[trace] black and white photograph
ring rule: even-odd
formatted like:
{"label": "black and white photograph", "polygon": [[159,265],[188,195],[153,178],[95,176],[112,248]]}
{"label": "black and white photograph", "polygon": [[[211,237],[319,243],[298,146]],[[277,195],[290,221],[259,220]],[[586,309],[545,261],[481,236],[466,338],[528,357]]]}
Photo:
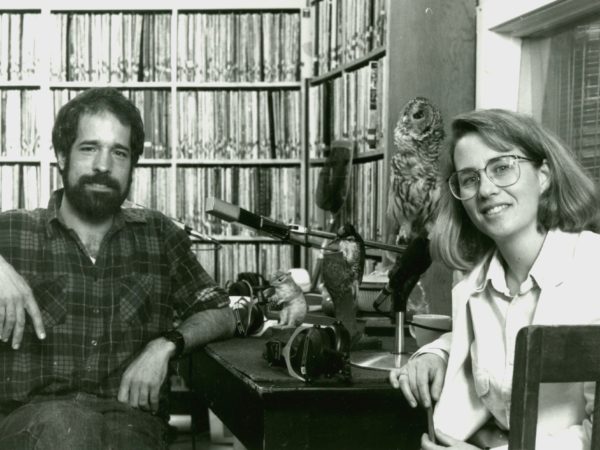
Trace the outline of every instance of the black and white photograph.
{"label": "black and white photograph", "polygon": [[600,264],[600,0],[103,0],[0,0],[0,450],[600,450]]}

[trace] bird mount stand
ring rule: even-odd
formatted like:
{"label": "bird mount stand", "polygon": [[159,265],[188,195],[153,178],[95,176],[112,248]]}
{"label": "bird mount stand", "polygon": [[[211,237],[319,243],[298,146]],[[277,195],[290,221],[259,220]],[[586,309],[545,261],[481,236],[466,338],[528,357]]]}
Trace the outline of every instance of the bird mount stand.
{"label": "bird mount stand", "polygon": [[[412,278],[408,283],[411,287],[404,291],[397,288],[392,290],[391,294],[392,298],[392,307],[393,317],[395,321],[393,348],[391,352],[375,351],[357,351],[351,353],[350,361],[352,365],[363,368],[369,369],[389,371],[402,366],[408,361],[410,354],[406,353],[405,344],[404,326],[408,297],[410,293],[418,281],[418,278]],[[392,270],[390,277],[396,276]]]}
{"label": "bird mount stand", "polygon": [[394,311],[395,325],[394,346],[392,352],[372,351],[356,351],[351,353],[350,358],[351,364],[358,367],[369,369],[389,371],[402,366],[408,361],[410,354],[405,352],[405,340],[404,331],[405,311]]}
{"label": "bird mount stand", "polygon": [[401,256],[397,257],[396,262],[389,273],[389,281],[388,285],[391,290],[393,318],[395,319],[395,336],[393,350],[389,352],[356,352],[351,355],[351,364],[365,368],[390,371],[389,370],[400,367],[406,363],[410,355],[406,353],[404,331],[405,315],[410,294],[418,283],[422,275],[430,266],[432,261],[429,251],[429,242],[427,238],[419,237],[411,242]]}

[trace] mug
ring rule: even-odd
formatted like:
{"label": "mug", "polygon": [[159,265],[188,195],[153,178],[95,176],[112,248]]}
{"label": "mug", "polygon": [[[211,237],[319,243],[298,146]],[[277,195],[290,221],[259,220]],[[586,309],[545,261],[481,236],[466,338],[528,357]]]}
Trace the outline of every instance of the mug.
{"label": "mug", "polygon": [[409,326],[409,331],[412,337],[416,339],[417,346],[421,347],[435,340],[446,332],[451,331],[452,327],[452,321],[450,316],[437,314],[415,314],[412,319],[412,322]]}

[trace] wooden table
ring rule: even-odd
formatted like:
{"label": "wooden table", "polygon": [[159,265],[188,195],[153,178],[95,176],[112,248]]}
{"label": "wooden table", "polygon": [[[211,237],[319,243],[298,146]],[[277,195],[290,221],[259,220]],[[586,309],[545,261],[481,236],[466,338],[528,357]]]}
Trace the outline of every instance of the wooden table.
{"label": "wooden table", "polygon": [[400,392],[389,385],[386,372],[352,367],[352,384],[346,385],[329,381],[319,383],[307,384],[290,377],[285,369],[270,367],[262,355],[267,340],[263,338],[244,338],[211,344],[193,355],[190,387],[205,398],[209,407],[248,449],[320,449],[351,450],[419,449],[420,435],[427,430],[425,410],[410,408]]}

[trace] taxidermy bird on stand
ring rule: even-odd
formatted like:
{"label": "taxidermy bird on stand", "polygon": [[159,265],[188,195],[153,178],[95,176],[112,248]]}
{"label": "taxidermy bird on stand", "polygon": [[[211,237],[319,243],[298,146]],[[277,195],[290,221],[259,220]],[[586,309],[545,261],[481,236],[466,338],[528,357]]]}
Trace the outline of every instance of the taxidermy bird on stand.
{"label": "taxidermy bird on stand", "polygon": [[[398,256],[394,269],[390,273],[390,284],[398,285],[399,279],[393,281],[391,277],[410,278],[416,275],[417,279],[427,268],[431,262],[429,254],[428,235],[434,220],[439,196],[439,178],[438,159],[445,135],[441,113],[437,107],[424,97],[416,97],[405,104],[401,111],[394,133],[395,152],[391,159],[390,183],[386,215],[387,227],[386,243],[409,246],[411,251],[401,260]],[[418,268],[417,274],[409,274],[413,267]],[[413,279],[410,284],[414,287],[416,283]],[[387,259],[392,259],[388,254]],[[382,300],[378,298],[375,302]]]}
{"label": "taxidermy bird on stand", "polygon": [[351,224],[346,223],[338,229],[336,238],[331,241],[325,248],[322,264],[322,276],[324,285],[334,304],[334,315],[348,330],[352,339],[350,348],[355,347],[362,337],[362,333],[358,326],[357,319],[358,308],[357,299],[359,286],[363,276],[365,260],[365,247],[363,239]]}
{"label": "taxidermy bird on stand", "polygon": [[[340,211],[345,204],[349,189],[351,178],[352,165],[354,146],[353,142],[346,140],[337,140],[332,142],[330,147],[327,152],[325,162],[319,173],[315,194],[315,201],[318,207],[324,211],[330,212],[331,216],[328,222],[328,231],[333,231],[339,221]],[[322,252],[317,259],[312,276],[312,283],[311,290],[315,292],[321,275],[322,257]]]}
{"label": "taxidermy bird on stand", "polygon": [[403,107],[394,132],[394,143],[397,150],[391,159],[390,185],[386,215],[388,226],[388,243],[407,245],[411,240],[420,235],[427,235],[433,222],[439,196],[439,181],[438,158],[445,135],[440,111],[427,98],[417,97]]}

